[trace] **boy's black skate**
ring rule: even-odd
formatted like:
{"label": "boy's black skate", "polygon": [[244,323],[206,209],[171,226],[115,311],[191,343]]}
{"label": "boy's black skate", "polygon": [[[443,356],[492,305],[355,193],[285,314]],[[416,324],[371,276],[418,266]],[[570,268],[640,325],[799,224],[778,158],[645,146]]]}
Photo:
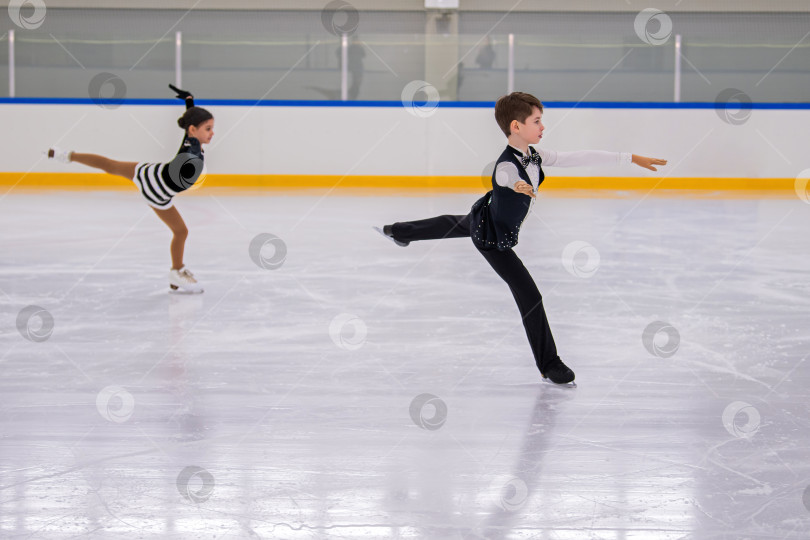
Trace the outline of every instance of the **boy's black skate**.
{"label": "boy's black skate", "polygon": [[564,364],[561,360],[557,360],[545,369],[545,373],[541,373],[544,381],[563,386],[572,387],[576,387],[576,383],[574,382],[575,376],[574,372]]}
{"label": "boy's black skate", "polygon": [[384,225],[382,229],[378,227],[373,227],[373,229],[389,239],[399,246],[404,247],[408,246],[410,242],[404,242],[396,240],[393,236],[392,227],[391,225]]}

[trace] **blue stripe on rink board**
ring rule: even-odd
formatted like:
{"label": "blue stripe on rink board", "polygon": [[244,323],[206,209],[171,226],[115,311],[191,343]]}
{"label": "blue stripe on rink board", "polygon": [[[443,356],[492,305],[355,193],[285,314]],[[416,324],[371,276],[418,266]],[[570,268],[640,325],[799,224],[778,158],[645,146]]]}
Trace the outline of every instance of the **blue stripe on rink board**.
{"label": "blue stripe on rink board", "polygon": [[[340,101],[318,100],[214,100],[195,99],[195,103],[204,106],[318,107],[404,107],[401,101]],[[684,102],[680,103],[664,102],[601,102],[543,101],[544,108],[585,108],[608,109],[714,109],[723,107],[712,102]],[[9,98],[0,98],[0,104],[44,104],[67,105],[121,105],[182,106],[182,102],[176,99],[135,99],[113,100],[95,100],[88,98],[41,98],[31,97]],[[733,108],[769,109],[778,110],[810,110],[810,103],[732,103]],[[441,101],[436,105],[440,108],[494,108],[495,101]],[[425,104],[416,102],[417,107]]]}

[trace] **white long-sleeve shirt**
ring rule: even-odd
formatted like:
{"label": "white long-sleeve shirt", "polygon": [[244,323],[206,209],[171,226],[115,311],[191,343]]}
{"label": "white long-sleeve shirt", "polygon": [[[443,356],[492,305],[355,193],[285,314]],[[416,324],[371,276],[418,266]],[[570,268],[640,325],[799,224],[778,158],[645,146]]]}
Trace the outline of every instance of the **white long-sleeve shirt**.
{"label": "white long-sleeve shirt", "polygon": [[[607,166],[624,164],[632,162],[632,153],[626,153],[591,150],[563,152],[545,149],[537,149],[542,161],[543,166],[573,167],[580,166]],[[521,180],[516,165],[511,162],[501,162],[496,169],[495,180],[500,186],[514,188],[517,181]],[[539,188],[539,167],[531,161],[526,170],[535,191]],[[520,150],[512,146],[521,156],[526,155]]]}

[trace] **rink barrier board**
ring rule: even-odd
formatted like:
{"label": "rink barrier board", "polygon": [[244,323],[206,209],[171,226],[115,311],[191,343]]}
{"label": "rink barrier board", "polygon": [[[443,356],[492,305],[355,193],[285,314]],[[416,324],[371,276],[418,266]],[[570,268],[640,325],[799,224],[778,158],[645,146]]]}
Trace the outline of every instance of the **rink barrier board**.
{"label": "rink barrier board", "polygon": [[[383,195],[387,192],[404,192],[415,195],[424,192],[484,192],[491,188],[489,179],[479,176],[381,176],[297,175],[241,175],[209,174],[184,194],[203,193],[215,188],[218,193],[231,192],[237,194],[249,191],[269,192],[313,190],[336,192],[340,194],[360,195],[365,194]],[[728,178],[708,177],[704,178],[684,177],[572,177],[556,176],[547,178],[542,185],[542,191],[592,190],[672,193],[701,195],[710,192],[757,193],[767,196],[794,195],[798,193],[795,178]],[[135,185],[120,177],[98,173],[82,173],[2,172],[0,176],[0,186],[6,191],[30,191],[133,190]]]}
{"label": "rink barrier board", "polygon": [[[247,187],[278,190],[334,188],[336,183],[339,191],[370,189],[393,189],[445,191],[478,191],[478,170],[470,166],[469,157],[461,147],[449,149],[449,154],[438,157],[432,145],[425,143],[419,120],[409,119],[407,113],[402,120],[408,129],[402,131],[409,137],[420,136],[420,152],[425,155],[410,163],[407,170],[392,170],[387,162],[371,159],[360,168],[356,162],[349,170],[354,174],[338,182],[341,177],[321,174],[333,171],[345,172],[351,161],[346,162],[350,143],[325,146],[327,152],[324,158],[341,164],[333,169],[312,165],[295,152],[292,157],[282,156],[275,170],[256,158],[255,154],[231,156],[227,152],[220,158],[218,170],[251,173],[263,170],[291,172],[296,175],[266,174],[211,175],[211,185],[243,189]],[[679,166],[680,177],[671,177],[666,167],[656,174],[641,173],[637,168],[628,176],[616,176],[622,172],[607,171],[611,176],[585,177],[554,176],[544,184],[543,190],[578,189],[630,190],[760,190],[766,192],[789,191],[802,162],[800,149],[791,133],[799,132],[807,123],[805,117],[810,111],[810,103],[740,103],[740,108],[769,110],[769,117],[756,129],[762,129],[771,147],[782,149],[788,156],[780,154],[782,159],[747,161],[741,157],[750,158],[763,146],[757,137],[743,137],[742,141],[757,139],[757,144],[747,146],[738,153],[724,151],[723,157],[731,162],[728,169],[721,169],[728,177],[717,177],[716,158],[704,151],[703,156]],[[305,109],[300,114],[337,114],[342,120],[356,114],[359,119],[383,114],[388,122],[394,120],[393,111],[404,108],[401,101],[356,101],[350,102],[290,100],[200,100],[198,104],[233,109],[229,114],[239,116],[239,109],[250,110],[279,108],[280,117],[286,120],[297,115],[295,108]],[[31,122],[28,107],[34,106],[37,115],[65,112],[75,106],[84,106],[88,115],[100,110],[105,114],[121,106],[158,106],[145,112],[144,116],[155,121],[165,107],[178,108],[179,99],[147,99],[95,100],[87,98],[0,98],[0,110],[9,105],[15,122]],[[724,108],[713,102],[544,102],[547,109],[567,109],[565,115],[580,109],[609,109],[645,115],[668,109],[687,111],[699,109],[719,111]],[[35,171],[37,167],[30,164],[31,147],[41,145],[41,136],[16,137],[10,134],[7,138],[8,161],[4,167],[6,171]],[[720,150],[736,147],[745,131],[722,123],[712,114],[699,116],[720,135]],[[265,126],[266,122],[255,126],[245,125],[243,131],[252,137],[243,144],[238,141],[231,141],[241,152],[247,144],[255,144],[259,132],[263,142],[271,146],[283,140],[283,133]],[[442,101],[435,105],[440,109],[475,112],[476,122],[485,116],[490,127],[489,111],[495,102],[460,102]],[[72,179],[64,169],[57,173],[44,173],[60,176],[55,182],[65,189],[115,189],[105,181]],[[677,155],[686,155],[691,152],[686,136],[663,136],[655,143],[662,148],[679,148]],[[133,155],[157,156],[153,142],[146,138],[131,146]],[[96,131],[84,129],[73,144],[90,148]],[[479,153],[501,144],[491,128],[480,146]],[[572,147],[579,137],[563,134],[559,137],[562,147]],[[785,136],[777,139],[765,127],[777,127],[784,118],[792,121],[776,131]],[[464,115],[452,115],[459,122],[450,126],[469,128]],[[20,184],[48,185],[46,180],[26,178]],[[0,176],[0,187],[16,184],[20,178],[4,179]],[[569,121],[575,126],[591,117],[590,113],[578,119],[573,115]],[[438,137],[441,122],[435,123],[432,138]],[[61,120],[68,123],[74,120],[73,110]],[[614,141],[616,148],[630,148],[630,144]],[[388,176],[392,172],[406,173],[411,176]],[[436,173],[455,175],[463,173],[469,176],[437,176]],[[397,144],[408,144],[404,134]],[[25,139],[25,145],[15,146],[19,139]],[[672,122],[673,116],[666,112],[667,121]],[[460,164],[452,168],[447,165],[456,161]],[[118,114],[128,121],[126,111]],[[173,137],[166,148],[175,146]],[[108,146],[98,152],[112,152]],[[242,119],[233,117],[234,125]],[[605,125],[604,118],[596,124]],[[386,176],[371,176],[379,172]]]}

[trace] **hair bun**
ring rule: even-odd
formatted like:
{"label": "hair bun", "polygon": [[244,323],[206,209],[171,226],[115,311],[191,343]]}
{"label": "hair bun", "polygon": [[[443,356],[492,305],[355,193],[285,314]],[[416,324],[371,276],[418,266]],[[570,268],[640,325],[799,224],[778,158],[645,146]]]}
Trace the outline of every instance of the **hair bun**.
{"label": "hair bun", "polygon": [[213,119],[213,115],[205,109],[195,106],[187,109],[183,115],[178,120],[178,126],[182,129],[187,130],[192,126],[198,126],[207,121]]}

